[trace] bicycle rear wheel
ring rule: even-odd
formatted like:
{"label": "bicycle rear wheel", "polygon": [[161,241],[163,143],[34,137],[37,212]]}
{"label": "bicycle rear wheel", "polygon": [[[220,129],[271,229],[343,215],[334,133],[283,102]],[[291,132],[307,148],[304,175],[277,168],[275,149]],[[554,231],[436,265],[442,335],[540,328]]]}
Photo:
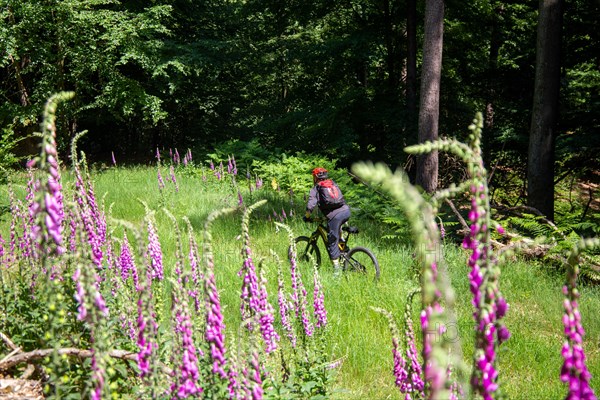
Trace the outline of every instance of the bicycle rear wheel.
{"label": "bicycle rear wheel", "polygon": [[305,263],[311,262],[310,254],[314,258],[314,262],[319,266],[321,262],[321,256],[320,251],[316,243],[312,242],[309,237],[305,236],[299,236],[294,239],[296,245],[297,261]]}
{"label": "bicycle rear wheel", "polygon": [[363,247],[354,247],[348,251],[345,257],[344,264],[344,269],[351,272],[357,272],[374,276],[374,280],[378,280],[380,275],[380,268],[377,259],[370,249]]}

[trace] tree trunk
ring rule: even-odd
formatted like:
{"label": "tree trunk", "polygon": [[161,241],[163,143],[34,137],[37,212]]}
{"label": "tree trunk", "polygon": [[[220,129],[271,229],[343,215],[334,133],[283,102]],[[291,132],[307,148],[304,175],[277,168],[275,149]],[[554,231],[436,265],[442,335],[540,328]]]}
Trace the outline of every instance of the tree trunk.
{"label": "tree trunk", "polygon": [[[425,23],[422,70],[418,135],[419,143],[436,140],[438,136],[439,112],[439,101],[442,61],[444,14],[444,0],[427,0],[425,8]],[[431,193],[437,189],[438,173],[438,151],[422,155],[417,158],[417,169],[416,184],[421,186],[426,192]]]}
{"label": "tree trunk", "polygon": [[532,115],[528,155],[528,170],[527,174],[528,194],[527,202],[529,206],[537,209],[551,221],[554,216],[554,156],[560,80],[560,56],[563,4],[563,0],[540,0],[536,52],[536,69]]}
{"label": "tree trunk", "polygon": [[389,0],[383,0],[382,6],[383,10],[384,27],[386,48],[386,66],[388,77],[388,89],[390,93],[394,93],[397,83],[397,77],[395,71],[395,64],[394,33],[392,17]]}
{"label": "tree trunk", "polygon": [[[15,71],[15,76],[19,92],[19,97],[21,106],[26,107],[30,105],[29,96],[24,82],[21,73],[22,68],[27,62],[27,56],[23,61],[23,66],[18,58],[13,56],[12,54],[8,54],[8,57]],[[14,14],[12,8],[9,3],[7,7],[9,18],[9,20],[12,25],[16,25]]]}
{"label": "tree trunk", "polygon": [[416,127],[417,105],[417,49],[416,26],[416,0],[408,0],[407,7],[407,21],[406,25],[407,35],[407,49],[406,72],[406,97],[408,116],[408,126],[411,130]]}

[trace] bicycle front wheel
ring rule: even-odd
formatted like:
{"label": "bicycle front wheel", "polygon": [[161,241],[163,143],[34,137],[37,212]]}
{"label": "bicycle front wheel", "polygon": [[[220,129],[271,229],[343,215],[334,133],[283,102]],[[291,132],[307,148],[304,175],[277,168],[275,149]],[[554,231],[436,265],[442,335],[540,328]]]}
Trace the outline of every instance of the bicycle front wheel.
{"label": "bicycle front wheel", "polygon": [[321,256],[320,251],[316,243],[312,242],[309,237],[305,236],[300,236],[295,238],[297,259],[299,262],[308,263],[308,262],[312,263],[310,255],[314,260],[319,267],[321,261]]}
{"label": "bicycle front wheel", "polygon": [[359,272],[368,275],[374,275],[374,280],[378,280],[380,275],[380,268],[377,259],[370,249],[363,247],[355,247],[350,249],[346,255],[344,262],[344,267],[347,271],[354,272]]}

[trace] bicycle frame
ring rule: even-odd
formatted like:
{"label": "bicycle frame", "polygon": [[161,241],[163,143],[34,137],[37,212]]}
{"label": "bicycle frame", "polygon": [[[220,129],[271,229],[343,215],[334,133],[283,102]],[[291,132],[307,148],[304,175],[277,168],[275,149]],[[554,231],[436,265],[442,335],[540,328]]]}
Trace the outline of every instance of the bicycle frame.
{"label": "bicycle frame", "polygon": [[[375,256],[370,249],[360,246],[349,248],[348,241],[351,234],[356,234],[360,231],[356,227],[344,225],[340,230],[340,235],[339,248],[341,252],[340,256],[344,270],[348,270],[360,272],[374,271],[376,281],[379,277],[380,271],[378,262]],[[311,222],[318,222],[316,229],[308,236],[300,236],[294,239],[295,243],[303,243],[301,251],[298,258],[303,261],[309,261],[312,255],[316,255],[316,265],[320,265],[320,253],[318,243],[320,237],[327,248],[328,242],[328,226],[325,220],[314,220]]]}
{"label": "bicycle frame", "polygon": [[[328,227],[325,222],[321,222],[317,227],[310,237],[310,242],[317,245],[318,239],[321,238],[326,248],[328,244]],[[346,233],[346,236],[344,237],[342,232],[340,232],[340,240],[338,244],[341,252],[344,253],[348,251],[347,242],[349,237],[349,233]]]}

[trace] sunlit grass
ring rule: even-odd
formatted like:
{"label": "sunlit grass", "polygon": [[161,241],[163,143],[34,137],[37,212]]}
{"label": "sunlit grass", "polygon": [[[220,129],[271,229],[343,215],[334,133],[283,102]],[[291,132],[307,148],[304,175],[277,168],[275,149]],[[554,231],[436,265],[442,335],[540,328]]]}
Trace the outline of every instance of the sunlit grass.
{"label": "sunlit grass", "polygon": [[[332,358],[343,360],[335,381],[335,399],[373,399],[402,398],[393,383],[390,333],[385,319],[370,308],[379,307],[391,310],[401,327],[406,295],[419,284],[413,275],[413,249],[381,238],[382,227],[353,218],[352,223],[361,227],[361,233],[352,239],[351,245],[367,246],[375,252],[381,265],[381,280],[376,282],[359,275],[348,274],[340,280],[333,279],[331,265],[322,246],[323,265],[320,270],[324,288],[329,321],[326,333],[326,347]],[[215,209],[238,206],[237,189],[241,190],[246,206],[261,198],[269,199],[268,203],[254,212],[249,226],[254,263],[265,268],[269,281],[269,294],[272,304],[276,305],[276,280],[277,262],[270,252],[274,251],[285,262],[289,243],[287,233],[277,228],[273,221],[273,211],[294,209],[297,215],[282,222],[290,225],[296,234],[308,235],[314,227],[303,223],[300,217],[304,205],[298,200],[294,206],[268,188],[249,194],[244,177],[239,177],[238,188],[230,181],[217,182],[212,176],[205,183],[198,169],[176,170],[179,192],[169,181],[161,194],[158,188],[156,168],[117,168],[91,172],[98,202],[103,200],[105,211],[111,210],[111,218],[126,220],[141,225],[144,212],[143,200],[154,211],[165,260],[166,272],[170,271],[174,263],[175,234],[171,221],[161,209],[166,208],[178,218],[181,230],[186,229],[181,217],[188,216],[201,248],[204,222],[208,214]],[[544,270],[544,266],[531,262],[513,260],[502,267],[501,289],[510,305],[505,323],[512,333],[511,339],[499,349],[500,386],[510,399],[549,399],[565,397],[566,389],[559,379],[561,363],[560,349],[563,342],[561,276]],[[242,265],[241,210],[215,222],[212,233],[216,278],[223,305],[228,335],[236,337],[240,322],[239,312],[241,279],[237,274]],[[458,336],[462,343],[465,362],[470,366],[473,344],[473,332],[471,297],[468,286],[467,267],[463,250],[448,243],[444,248],[448,267],[457,296]],[[600,335],[600,321],[596,317],[600,304],[600,295],[596,287],[582,289],[580,304],[584,326],[587,332],[584,344],[592,377],[591,387],[600,387],[600,357],[598,346]],[[18,198],[24,198],[26,175],[18,174],[14,188]],[[7,240],[11,214],[4,213],[1,220],[0,233]],[[308,268],[301,270],[308,293],[312,297],[312,277]],[[5,184],[0,189],[0,206],[8,206],[7,190]],[[418,330],[419,298],[415,302],[413,319]],[[164,179],[168,180],[168,169],[161,168]],[[71,178],[65,173],[65,184],[69,184]],[[166,306],[162,311],[166,316],[171,312]]]}

